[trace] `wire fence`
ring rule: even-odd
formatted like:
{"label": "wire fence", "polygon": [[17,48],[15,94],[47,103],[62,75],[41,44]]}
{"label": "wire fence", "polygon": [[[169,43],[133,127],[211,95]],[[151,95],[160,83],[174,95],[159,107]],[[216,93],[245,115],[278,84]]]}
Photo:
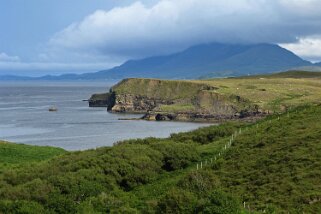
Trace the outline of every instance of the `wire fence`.
{"label": "wire fence", "polygon": [[[243,129],[241,128],[239,128],[239,130],[234,132],[229,138],[229,139],[219,151],[217,154],[210,158],[205,160],[206,161],[201,161],[197,163],[196,164],[196,170],[201,170],[207,166],[209,166],[217,161],[235,142],[235,139],[243,133],[249,130],[249,127],[247,127]],[[242,205],[244,209],[251,213],[253,211],[250,206],[250,203],[247,201],[243,201]],[[278,118],[272,118],[266,122],[269,124],[271,124],[273,119],[275,119],[278,121],[280,121],[280,116],[276,117]],[[257,124],[253,127],[255,128],[255,133],[257,134],[260,126],[261,125]],[[287,111],[286,117],[290,118],[290,113],[288,112]],[[266,212],[265,208],[264,210],[260,210],[260,212],[265,213],[267,213]],[[256,212],[258,211],[257,209]]]}

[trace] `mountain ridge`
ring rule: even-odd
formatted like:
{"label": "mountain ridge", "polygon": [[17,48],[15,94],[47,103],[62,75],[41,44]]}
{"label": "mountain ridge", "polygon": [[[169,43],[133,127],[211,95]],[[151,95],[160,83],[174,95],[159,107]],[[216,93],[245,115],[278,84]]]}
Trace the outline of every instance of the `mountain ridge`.
{"label": "mountain ridge", "polygon": [[211,43],[193,46],[181,52],[165,56],[157,56],[146,58],[139,60],[130,60],[119,66],[111,69],[97,72],[97,76],[109,75],[115,77],[145,77],[168,78],[197,78],[202,75],[212,72],[220,72],[224,75],[225,71],[233,71],[228,74],[239,76],[250,73],[255,74],[273,72],[300,66],[309,66],[313,64],[302,59],[291,52],[277,45],[271,44],[264,44],[247,45],[231,44]]}
{"label": "mountain ridge", "polygon": [[[129,60],[122,64],[112,68],[91,73],[77,74],[65,74],[58,76],[53,76],[49,75],[33,79],[46,80],[88,80],[111,79],[120,79],[134,77],[156,78],[167,79],[196,79],[204,76],[217,77],[238,76],[254,74],[262,74],[289,70],[295,68],[303,67],[306,68],[316,66],[321,66],[321,63],[317,64],[313,64],[310,62],[302,59],[290,51],[275,44],[262,43],[258,44],[235,44],[210,43],[192,46],[180,52],[161,56],[153,56],[141,59]],[[14,79],[11,75],[9,79]]]}

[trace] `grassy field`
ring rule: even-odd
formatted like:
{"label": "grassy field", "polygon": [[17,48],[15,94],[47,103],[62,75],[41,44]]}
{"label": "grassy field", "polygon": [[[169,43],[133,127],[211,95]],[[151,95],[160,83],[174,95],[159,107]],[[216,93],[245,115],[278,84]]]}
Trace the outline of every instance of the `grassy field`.
{"label": "grassy field", "polygon": [[118,94],[131,94],[149,97],[152,97],[156,99],[165,99],[169,100],[182,99],[190,98],[194,96],[198,93],[200,89],[208,88],[208,85],[201,82],[197,83],[192,81],[170,80],[145,79],[140,78],[134,78],[130,79],[126,79],[122,81],[118,84],[112,87],[112,90]]}
{"label": "grassy field", "polygon": [[[236,122],[203,128],[191,132],[175,134],[166,139],[148,138],[121,142],[113,147],[65,154],[33,166],[26,166],[15,169],[5,170],[0,176],[0,213],[100,213],[215,213],[321,213],[321,207],[321,154],[321,125],[319,121],[321,117],[321,105],[296,108],[281,115],[272,115],[254,124]],[[238,132],[231,146],[224,150],[234,132]]]}
{"label": "grassy field", "polygon": [[237,78],[215,79],[200,81],[219,88],[215,92],[222,94],[228,95],[232,94],[240,96],[259,106],[264,110],[280,112],[293,107],[308,103],[321,103],[321,76],[319,72],[287,72],[271,75],[243,78]]}
{"label": "grassy field", "polygon": [[0,141],[0,172],[6,168],[11,168],[25,164],[46,160],[58,155],[64,154],[65,152],[63,149],[51,147],[29,146],[31,145],[16,144]]}

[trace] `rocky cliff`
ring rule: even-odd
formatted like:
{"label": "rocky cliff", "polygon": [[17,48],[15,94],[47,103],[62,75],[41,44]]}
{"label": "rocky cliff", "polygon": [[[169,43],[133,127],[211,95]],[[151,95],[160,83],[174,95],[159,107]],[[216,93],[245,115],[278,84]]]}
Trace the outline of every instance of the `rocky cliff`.
{"label": "rocky cliff", "polygon": [[89,107],[106,107],[111,106],[114,104],[110,102],[115,98],[111,97],[115,95],[112,93],[102,93],[100,94],[93,94],[88,101],[89,105]]}
{"label": "rocky cliff", "polygon": [[176,81],[149,79],[140,79],[134,78],[132,79],[125,79],[111,88],[109,93],[92,96],[89,101],[89,106],[98,106],[102,105],[107,106],[107,109],[112,112],[133,113],[142,113],[146,114],[143,118],[147,120],[168,120],[191,121],[213,121],[251,117],[259,115],[258,107],[252,104],[247,100],[235,95],[224,95],[217,92],[218,87],[214,87],[202,82],[184,81]]}

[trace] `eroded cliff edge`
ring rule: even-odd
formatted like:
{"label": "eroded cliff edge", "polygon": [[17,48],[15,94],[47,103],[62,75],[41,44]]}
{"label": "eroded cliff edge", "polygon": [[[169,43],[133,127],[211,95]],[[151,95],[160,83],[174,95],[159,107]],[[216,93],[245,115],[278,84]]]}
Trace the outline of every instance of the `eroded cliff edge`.
{"label": "eroded cliff edge", "polygon": [[123,80],[111,88],[109,92],[102,94],[94,94],[89,100],[89,106],[93,107],[98,106],[106,106],[109,112],[126,113],[141,113],[145,114],[143,119],[150,120],[166,120],[189,121],[215,121],[235,119],[260,117],[264,113],[259,110],[258,106],[253,104],[248,100],[234,94],[221,94],[217,92],[218,87],[211,86],[201,81],[164,80],[131,78]]}

